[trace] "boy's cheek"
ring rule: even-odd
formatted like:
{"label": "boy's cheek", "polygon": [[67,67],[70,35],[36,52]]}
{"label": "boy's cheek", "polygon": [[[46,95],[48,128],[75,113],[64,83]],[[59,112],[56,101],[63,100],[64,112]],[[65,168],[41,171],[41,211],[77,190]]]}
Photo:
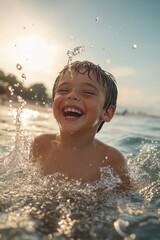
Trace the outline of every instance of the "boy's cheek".
{"label": "boy's cheek", "polygon": [[56,100],[55,102],[55,98],[52,106],[54,117],[58,111],[58,104]]}
{"label": "boy's cheek", "polygon": [[59,96],[55,96],[53,101],[53,105],[52,105],[54,109],[55,106],[59,106],[58,105],[60,101],[60,97]]}

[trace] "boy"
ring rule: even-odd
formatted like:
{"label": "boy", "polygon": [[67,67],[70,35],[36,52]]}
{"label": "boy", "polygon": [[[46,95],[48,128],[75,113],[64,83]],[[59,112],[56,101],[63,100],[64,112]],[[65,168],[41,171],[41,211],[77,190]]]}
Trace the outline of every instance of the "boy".
{"label": "boy", "polygon": [[46,175],[58,172],[66,174],[69,178],[78,179],[84,182],[92,182],[101,178],[100,167],[110,166],[113,170],[120,178],[122,182],[120,188],[128,188],[130,184],[124,158],[120,152],[114,148],[101,142],[95,138],[95,134],[100,130],[104,122],[109,122],[112,118],[115,112],[117,97],[117,89],[114,77],[100,68],[99,66],[87,61],[77,61],[64,67],[57,78],[53,88],[53,114],[59,126],[60,134],[44,134],[35,138],[32,144],[31,151],[32,158],[39,162],[43,170]]}

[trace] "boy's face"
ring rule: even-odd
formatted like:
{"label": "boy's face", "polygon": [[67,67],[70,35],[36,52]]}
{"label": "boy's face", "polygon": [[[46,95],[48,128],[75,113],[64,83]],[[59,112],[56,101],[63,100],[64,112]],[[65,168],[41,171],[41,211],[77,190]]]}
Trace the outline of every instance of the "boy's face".
{"label": "boy's face", "polygon": [[76,73],[73,69],[71,72],[67,71],[61,78],[57,84],[55,91],[55,95],[53,105],[53,112],[56,119],[59,125],[61,131],[65,132],[72,133],[79,131],[84,131],[93,130],[95,133],[100,120],[101,120],[105,110],[103,108],[106,96],[107,89],[100,84],[96,79],[93,73],[90,75],[92,79],[90,79],[87,73],[85,74]]}

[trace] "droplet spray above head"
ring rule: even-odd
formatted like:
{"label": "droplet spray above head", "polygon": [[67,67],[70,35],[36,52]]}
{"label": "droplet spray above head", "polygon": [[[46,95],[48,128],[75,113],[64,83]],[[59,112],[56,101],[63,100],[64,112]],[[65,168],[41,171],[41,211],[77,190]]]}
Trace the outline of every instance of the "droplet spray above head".
{"label": "droplet spray above head", "polygon": [[68,59],[68,65],[72,63],[73,57],[82,52],[85,51],[85,47],[81,45],[81,46],[76,47],[72,50],[74,51],[69,50],[67,51]]}
{"label": "droplet spray above head", "polygon": [[[101,85],[105,88],[106,88],[106,96],[103,109],[104,108],[106,110],[110,107],[112,107],[116,109],[117,99],[118,92],[115,78],[114,77],[112,74],[102,69],[100,66],[88,61],[76,61],[72,63],[66,65],[59,74],[55,81],[53,88],[52,94],[53,100],[54,101],[55,94],[56,88],[60,80],[65,74],[67,71],[70,72],[74,71],[76,74],[80,74],[85,75],[86,73],[91,80],[92,80],[94,74],[94,77],[98,82]],[[99,125],[97,132],[99,132],[104,123],[104,121],[102,121]]]}

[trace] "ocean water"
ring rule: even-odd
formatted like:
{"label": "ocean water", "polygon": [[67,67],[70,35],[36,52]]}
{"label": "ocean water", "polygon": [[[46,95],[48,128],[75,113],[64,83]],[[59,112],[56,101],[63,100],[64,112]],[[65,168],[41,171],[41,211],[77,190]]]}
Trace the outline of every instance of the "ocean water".
{"label": "ocean water", "polygon": [[[57,132],[58,129],[50,108],[39,108],[35,106],[32,110],[25,106],[23,108],[16,108],[0,105],[0,112],[0,239],[5,240],[32,240],[71,239],[126,240],[160,240],[160,127],[160,118],[136,116],[115,116],[113,120],[109,124],[105,124],[101,131],[97,134],[97,138],[106,143],[116,147],[123,153],[126,159],[130,173],[134,188],[127,192],[116,192],[114,189],[118,182],[117,177],[108,169],[104,169],[101,180],[90,184],[86,184],[73,180],[68,180],[64,175],[57,173],[52,176],[44,177],[39,167],[29,162],[29,154],[30,144],[34,136],[47,132]],[[105,174],[107,170],[107,177]]]}

